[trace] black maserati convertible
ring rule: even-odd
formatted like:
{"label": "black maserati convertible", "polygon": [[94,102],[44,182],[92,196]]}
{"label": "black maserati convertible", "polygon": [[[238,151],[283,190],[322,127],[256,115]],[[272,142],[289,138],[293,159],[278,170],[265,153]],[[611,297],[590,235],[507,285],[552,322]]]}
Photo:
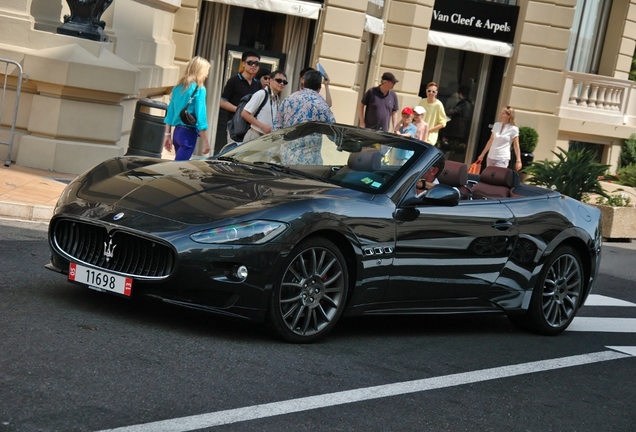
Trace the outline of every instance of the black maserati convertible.
{"label": "black maserati convertible", "polygon": [[51,262],[46,266],[89,288],[123,296],[149,296],[174,304],[266,323],[279,337],[292,342],[314,342],[329,334],[342,315],[457,313],[504,313],[518,326],[551,336],[566,329],[591,290],[601,259],[600,211],[552,190],[521,184],[514,170],[487,167],[480,175],[468,175],[466,164],[445,160],[439,149],[422,142],[390,134],[330,123],[306,123],[268,134],[214,158],[181,162],[135,157],[120,157],[105,161],[74,180],[62,194],[49,227]]}

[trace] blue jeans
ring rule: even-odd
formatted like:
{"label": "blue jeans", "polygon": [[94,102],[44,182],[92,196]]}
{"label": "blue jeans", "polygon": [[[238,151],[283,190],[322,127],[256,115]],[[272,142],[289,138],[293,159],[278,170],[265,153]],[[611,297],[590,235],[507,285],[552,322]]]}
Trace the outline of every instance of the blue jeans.
{"label": "blue jeans", "polygon": [[173,143],[176,155],[175,158],[176,161],[189,160],[193,153],[196,146],[199,135],[197,129],[180,126],[176,126],[173,135]]}

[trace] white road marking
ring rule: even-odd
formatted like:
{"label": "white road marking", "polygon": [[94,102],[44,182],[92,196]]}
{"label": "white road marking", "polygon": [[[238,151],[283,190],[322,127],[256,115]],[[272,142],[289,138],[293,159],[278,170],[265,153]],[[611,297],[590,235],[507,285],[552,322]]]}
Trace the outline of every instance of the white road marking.
{"label": "white road marking", "polygon": [[628,354],[632,356],[636,356],[636,347],[634,346],[607,346],[606,348],[617,351],[622,352],[626,354]]}
{"label": "white road marking", "polygon": [[630,307],[636,307],[636,303],[633,303],[619,299],[614,298],[596,294],[590,294],[586,300],[585,306],[607,306]]}
{"label": "white road marking", "polygon": [[185,432],[222,425],[299,412],[357,402],[456,386],[527,374],[626,358],[636,355],[636,347],[616,347],[617,351],[607,351],[525,363],[424,379],[357,389],[239,408],[185,417],[123,427],[101,431],[102,432]]}
{"label": "white road marking", "polygon": [[575,317],[574,319],[566,331],[593,332],[622,333],[636,333],[636,318],[612,318],[584,317]]}

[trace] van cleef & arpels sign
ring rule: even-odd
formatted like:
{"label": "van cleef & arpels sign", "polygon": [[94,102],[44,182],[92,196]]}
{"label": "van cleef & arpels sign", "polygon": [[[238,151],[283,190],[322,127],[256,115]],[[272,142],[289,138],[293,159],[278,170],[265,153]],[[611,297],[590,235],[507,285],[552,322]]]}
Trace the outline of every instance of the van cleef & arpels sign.
{"label": "van cleef & arpels sign", "polygon": [[509,43],[513,42],[520,7],[489,2],[466,0],[436,0],[431,25],[431,30],[475,37]]}

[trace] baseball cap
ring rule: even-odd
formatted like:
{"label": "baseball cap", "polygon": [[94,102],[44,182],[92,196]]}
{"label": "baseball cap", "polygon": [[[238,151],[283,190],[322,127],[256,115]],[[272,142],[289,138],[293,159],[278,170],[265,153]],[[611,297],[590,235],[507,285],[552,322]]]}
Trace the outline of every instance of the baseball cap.
{"label": "baseball cap", "polygon": [[386,72],[382,75],[381,80],[385,81],[389,81],[395,84],[395,83],[399,82],[393,74],[389,72]]}
{"label": "baseball cap", "polygon": [[411,107],[406,107],[402,110],[402,114],[411,115],[413,114],[413,109],[409,108]]}
{"label": "baseball cap", "polygon": [[426,112],[425,108],[419,105],[417,106],[415,106],[413,110],[414,112],[420,115],[424,115]]}

